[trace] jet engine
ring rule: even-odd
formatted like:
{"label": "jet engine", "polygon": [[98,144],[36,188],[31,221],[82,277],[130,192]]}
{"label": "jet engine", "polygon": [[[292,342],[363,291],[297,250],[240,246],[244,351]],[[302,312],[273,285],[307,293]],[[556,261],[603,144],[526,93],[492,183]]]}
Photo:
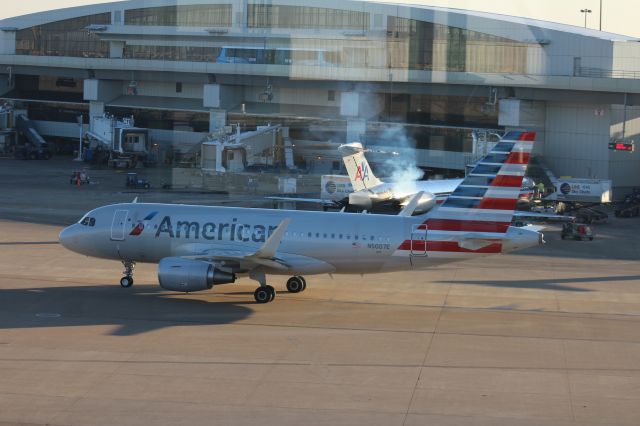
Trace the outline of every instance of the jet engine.
{"label": "jet engine", "polygon": [[210,289],[215,285],[234,283],[236,278],[235,274],[223,271],[216,268],[212,264],[202,261],[185,259],[177,257],[169,257],[161,260],[158,266],[158,279],[161,287],[168,290],[183,292],[192,292]]}
{"label": "jet engine", "polygon": [[[412,196],[397,198],[393,196],[393,192],[390,191],[375,193],[368,191],[360,191],[349,194],[348,205],[359,210],[367,210],[374,213],[389,213],[396,214],[410,201]],[[436,206],[436,196],[431,193],[425,192],[421,197],[415,210],[414,215],[424,214]]]}
{"label": "jet engine", "polygon": [[[431,193],[425,192],[421,197],[415,210],[413,215],[418,215],[423,214],[429,211],[436,206],[436,196]],[[411,197],[408,197],[402,204],[403,206],[410,201]]]}

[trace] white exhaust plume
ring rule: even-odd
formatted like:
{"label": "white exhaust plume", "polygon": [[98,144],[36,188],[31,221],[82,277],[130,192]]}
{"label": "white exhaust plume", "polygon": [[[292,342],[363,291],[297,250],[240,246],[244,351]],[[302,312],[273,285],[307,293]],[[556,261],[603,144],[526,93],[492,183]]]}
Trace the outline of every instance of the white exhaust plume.
{"label": "white exhaust plume", "polygon": [[390,155],[383,163],[383,170],[384,174],[390,177],[394,192],[398,196],[408,196],[417,192],[416,181],[421,179],[425,172],[417,166],[417,152],[415,148],[415,141],[409,138],[402,127],[388,127],[382,134],[381,139],[385,146],[398,151],[400,155]]}

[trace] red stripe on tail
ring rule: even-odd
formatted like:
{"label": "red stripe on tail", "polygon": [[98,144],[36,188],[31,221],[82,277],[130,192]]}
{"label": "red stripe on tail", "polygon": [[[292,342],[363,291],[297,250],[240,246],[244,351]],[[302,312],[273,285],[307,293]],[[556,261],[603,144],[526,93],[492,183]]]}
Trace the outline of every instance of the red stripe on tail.
{"label": "red stripe on tail", "polygon": [[499,175],[492,181],[491,186],[506,187],[513,187],[520,188],[522,184],[523,176]]}
{"label": "red stripe on tail", "polygon": [[521,134],[518,139],[520,141],[535,141],[536,137],[536,133],[534,132],[525,132]]}
{"label": "red stripe on tail", "polygon": [[517,199],[485,198],[483,198],[477,208],[481,209],[504,210],[515,210],[517,203]]}
{"label": "red stripe on tail", "polygon": [[437,231],[454,231],[477,232],[483,232],[506,233],[510,223],[508,222],[483,221],[444,219],[429,219],[427,222],[427,229]]}
{"label": "red stripe on tail", "polygon": [[528,164],[530,159],[530,155],[529,153],[519,152],[511,152],[505,162],[505,164]]}
{"label": "red stripe on tail", "polygon": [[[492,243],[477,250],[471,250],[460,247],[456,241],[427,241],[426,251],[431,252],[446,252],[469,253],[492,254],[502,253],[502,244],[499,242]],[[413,240],[413,251],[417,252],[425,250],[425,241]],[[398,250],[403,250],[408,251],[412,250],[412,245],[410,240],[405,240],[398,248]]]}

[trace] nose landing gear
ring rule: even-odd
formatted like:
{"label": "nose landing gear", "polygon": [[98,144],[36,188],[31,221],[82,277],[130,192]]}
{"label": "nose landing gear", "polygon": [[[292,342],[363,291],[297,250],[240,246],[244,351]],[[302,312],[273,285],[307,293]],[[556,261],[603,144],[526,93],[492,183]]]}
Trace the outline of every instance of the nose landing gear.
{"label": "nose landing gear", "polygon": [[133,276],[133,271],[135,267],[135,262],[129,261],[122,261],[122,263],[125,269],[124,269],[123,273],[125,276],[120,280],[120,284],[123,288],[127,288],[131,287],[134,283]]}

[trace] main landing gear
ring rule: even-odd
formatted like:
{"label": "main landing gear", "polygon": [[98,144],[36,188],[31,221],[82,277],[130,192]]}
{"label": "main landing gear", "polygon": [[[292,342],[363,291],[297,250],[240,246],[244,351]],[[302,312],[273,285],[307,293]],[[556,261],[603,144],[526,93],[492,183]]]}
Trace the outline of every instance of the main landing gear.
{"label": "main landing gear", "polygon": [[133,271],[135,267],[135,262],[129,261],[122,261],[123,266],[125,268],[123,272],[124,276],[120,281],[120,285],[124,288],[129,288],[134,284],[133,275]]}
{"label": "main landing gear", "polygon": [[[257,271],[259,272],[251,272],[250,277],[260,283],[260,287],[257,288],[254,293],[254,297],[257,303],[262,304],[272,302],[276,296],[276,290],[270,285],[266,284],[266,278],[264,273]],[[306,280],[301,276],[295,276],[288,279],[286,286],[287,290],[291,293],[298,293],[304,291],[306,288]]]}
{"label": "main landing gear", "polygon": [[300,276],[294,276],[290,278],[289,278],[286,284],[286,286],[287,290],[291,293],[297,293],[301,292],[305,290],[307,285],[305,280],[304,277]]}
{"label": "main landing gear", "polygon": [[276,295],[276,290],[272,286],[268,285],[264,285],[257,288],[254,293],[254,297],[257,303],[261,304],[268,303],[274,300]]}

